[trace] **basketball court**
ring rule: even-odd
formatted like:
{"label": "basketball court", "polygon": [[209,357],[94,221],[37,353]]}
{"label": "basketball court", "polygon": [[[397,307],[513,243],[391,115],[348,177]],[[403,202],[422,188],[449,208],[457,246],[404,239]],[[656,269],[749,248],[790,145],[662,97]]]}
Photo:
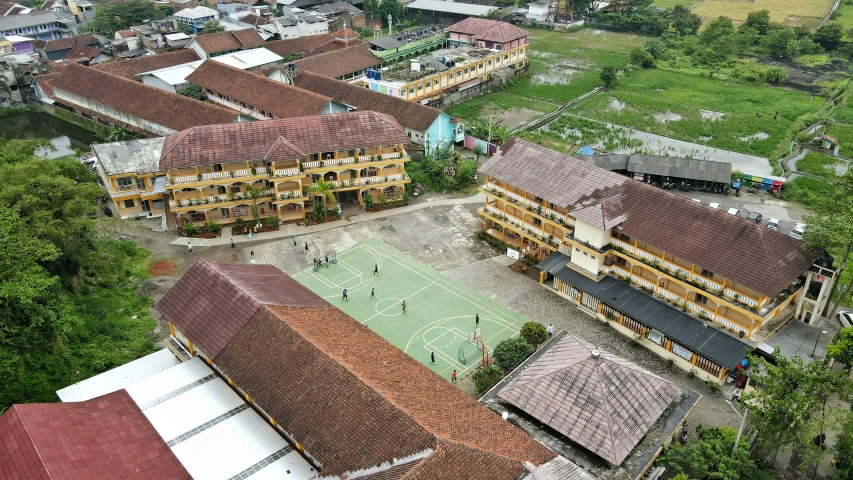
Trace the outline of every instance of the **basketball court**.
{"label": "basketball court", "polygon": [[[494,348],[502,340],[517,336],[525,320],[521,317],[379,241],[372,239],[340,252],[328,252],[328,263],[325,256],[312,266],[292,276],[301,283],[417,360],[448,379],[455,368],[459,379],[477,368],[483,360],[484,348],[490,359]],[[342,300],[343,288],[347,289],[349,301]],[[435,352],[435,364],[430,363],[430,352]],[[475,324],[475,317],[479,313],[479,330]],[[407,309],[404,314],[401,304],[405,300]],[[378,266],[379,274],[374,276],[374,266]],[[375,298],[370,298],[372,288],[375,292]]]}

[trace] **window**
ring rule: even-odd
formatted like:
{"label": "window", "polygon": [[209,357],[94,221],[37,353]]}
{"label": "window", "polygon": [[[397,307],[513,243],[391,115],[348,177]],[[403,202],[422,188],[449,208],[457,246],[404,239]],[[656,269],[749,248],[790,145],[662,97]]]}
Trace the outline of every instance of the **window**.
{"label": "window", "polygon": [[119,189],[124,189],[131,188],[133,184],[133,178],[131,177],[123,177],[125,178],[120,178],[116,180],[116,183]]}
{"label": "window", "polygon": [[627,266],[627,262],[624,258],[617,256],[615,262],[616,265],[621,267],[624,268]]}
{"label": "window", "polygon": [[145,183],[145,179],[143,178],[137,178],[136,180],[136,184],[137,188],[141,190],[145,190],[146,188]]}
{"label": "window", "polygon": [[438,79],[434,79],[433,84],[434,86],[438,86],[439,85],[439,81]]}
{"label": "window", "polygon": [[688,349],[674,342],[672,344],[672,352],[684,359],[690,361],[693,355],[691,350]]}
{"label": "window", "polygon": [[462,72],[461,71],[457,71],[456,73],[456,77],[459,78],[462,76]]}
{"label": "window", "polygon": [[310,159],[311,161],[315,161],[319,160],[319,154],[315,153],[314,154],[310,154]]}
{"label": "window", "polygon": [[663,341],[664,338],[662,333],[658,331],[653,329],[649,329],[648,334],[648,339],[653,342],[659,345],[662,345]]}
{"label": "window", "polygon": [[418,86],[417,86],[419,93],[424,88],[423,84],[418,84]]}
{"label": "window", "polygon": [[129,200],[124,200],[124,208],[132,208],[136,205],[135,204],[133,199],[127,199]]}
{"label": "window", "polygon": [[492,67],[492,60],[488,60],[487,62],[487,66],[490,67]]}
{"label": "window", "polygon": [[479,63],[478,67],[479,69],[483,69],[484,68],[484,64],[482,62],[480,63]]}
{"label": "window", "polygon": [[537,226],[541,226],[542,225],[542,221],[538,218],[534,217],[533,220],[533,224]]}
{"label": "window", "polygon": [[502,50],[503,46],[503,45],[499,43],[495,43],[497,44],[494,44],[494,49],[498,50]]}
{"label": "window", "polygon": [[467,75],[469,70],[466,66],[466,68],[464,68],[463,72],[466,76]]}
{"label": "window", "polygon": [[701,273],[703,277],[704,276],[709,278],[713,278],[714,273],[710,271],[703,268]]}
{"label": "window", "polygon": [[409,94],[414,94],[415,90],[414,87],[410,87],[409,90]]}
{"label": "window", "polygon": [[694,303],[705,305],[707,304],[707,297],[697,293],[694,300]]}

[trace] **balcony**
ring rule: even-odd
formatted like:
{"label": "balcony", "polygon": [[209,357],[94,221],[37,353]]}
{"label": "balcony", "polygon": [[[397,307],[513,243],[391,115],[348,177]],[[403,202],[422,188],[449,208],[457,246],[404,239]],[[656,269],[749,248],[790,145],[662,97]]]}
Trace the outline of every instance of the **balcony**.
{"label": "balcony", "polygon": [[297,176],[302,173],[299,168],[294,167],[292,168],[276,169],[274,172],[274,176],[279,177],[293,176]]}
{"label": "balcony", "polygon": [[342,166],[353,165],[372,162],[377,162],[404,158],[408,159],[408,155],[405,155],[401,152],[394,152],[378,155],[366,155],[354,157],[349,157],[334,159],[328,159],[303,162],[302,166],[305,170],[323,168],[335,166]]}
{"label": "balcony", "polygon": [[[507,225],[515,233],[525,235],[555,251],[559,245],[552,236],[546,234],[540,229],[526,223],[514,216],[508,215],[496,208],[491,206],[487,206],[484,208],[477,209],[480,214],[486,215]],[[569,251],[567,255],[572,254]]]}
{"label": "balcony", "polygon": [[[208,196],[179,200],[171,200],[169,203],[171,208],[179,208],[195,206],[209,206],[214,209],[216,204],[221,204],[237,202],[253,201],[252,197],[247,193],[236,193],[234,194],[223,194]],[[275,195],[274,189],[267,189],[260,192],[259,200],[266,199]]]}
{"label": "balcony", "polygon": [[279,191],[273,202],[275,203],[283,202],[286,203],[297,201],[304,201],[309,197],[300,190],[293,190],[291,191]]}
{"label": "balcony", "polygon": [[500,194],[499,197],[505,196],[512,201],[537,210],[541,208],[541,212],[530,210],[533,213],[545,219],[562,223],[568,225],[574,225],[574,220],[566,215],[548,208],[534,200],[526,199],[522,196],[513,192],[509,192],[504,188],[492,183],[486,183],[481,189],[486,193],[490,193],[495,195]]}

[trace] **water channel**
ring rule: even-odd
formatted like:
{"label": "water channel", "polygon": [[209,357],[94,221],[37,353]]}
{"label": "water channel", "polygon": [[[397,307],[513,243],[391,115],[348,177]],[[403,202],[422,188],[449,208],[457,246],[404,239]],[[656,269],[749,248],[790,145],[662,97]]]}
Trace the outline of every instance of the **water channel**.
{"label": "water channel", "polygon": [[18,114],[0,118],[0,134],[8,139],[34,139],[43,138],[48,139],[56,150],[40,149],[36,154],[49,158],[53,158],[74,153],[76,148],[86,152],[90,151],[92,143],[99,140],[93,133],[48,114],[39,112],[25,112]]}

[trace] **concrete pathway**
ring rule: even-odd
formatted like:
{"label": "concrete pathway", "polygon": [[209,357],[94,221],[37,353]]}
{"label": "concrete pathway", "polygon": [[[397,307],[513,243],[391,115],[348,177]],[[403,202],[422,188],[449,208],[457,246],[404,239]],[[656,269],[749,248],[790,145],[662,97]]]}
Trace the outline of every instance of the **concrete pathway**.
{"label": "concrete pathway", "polygon": [[283,225],[278,231],[259,234],[250,239],[245,235],[231,236],[231,227],[223,227],[221,236],[213,239],[206,239],[183,237],[178,237],[170,244],[186,246],[187,242],[191,242],[194,248],[228,245],[233,237],[236,244],[241,244],[294,237],[298,239],[301,236],[345,226],[398,215],[437,206],[484,203],[486,198],[481,192],[469,197],[457,198],[442,198],[428,199],[415,204],[372,213],[361,213],[338,220],[314,225],[304,226],[293,224]]}

